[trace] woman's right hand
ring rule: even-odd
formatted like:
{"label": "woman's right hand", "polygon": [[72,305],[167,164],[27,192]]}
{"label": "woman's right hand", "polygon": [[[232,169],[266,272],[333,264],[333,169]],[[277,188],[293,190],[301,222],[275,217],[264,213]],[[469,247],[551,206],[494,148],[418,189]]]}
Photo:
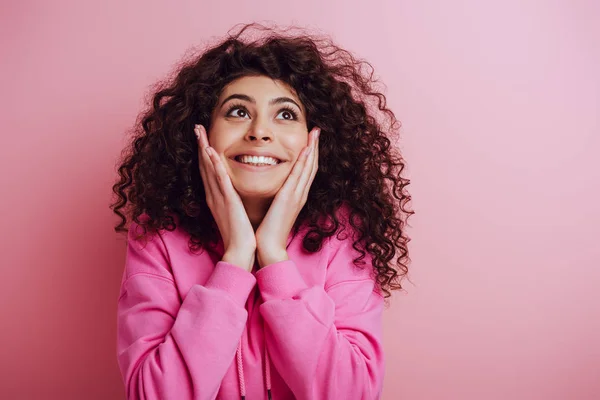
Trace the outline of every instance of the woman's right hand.
{"label": "woman's right hand", "polygon": [[198,150],[199,168],[206,194],[206,200],[216,222],[223,241],[225,252],[222,260],[243,268],[250,272],[253,268],[255,258],[256,242],[254,231],[240,197],[233,186],[222,160],[214,149],[209,145],[206,130],[202,125],[196,125],[195,132],[198,139]]}

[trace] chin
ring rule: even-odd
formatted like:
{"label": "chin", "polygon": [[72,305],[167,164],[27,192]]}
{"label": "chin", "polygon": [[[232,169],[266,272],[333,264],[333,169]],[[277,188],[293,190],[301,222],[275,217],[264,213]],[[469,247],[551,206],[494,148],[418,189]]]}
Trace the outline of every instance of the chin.
{"label": "chin", "polygon": [[242,199],[243,198],[248,199],[248,198],[265,199],[273,199],[282,185],[275,186],[270,184],[262,187],[255,185],[234,185],[234,187]]}

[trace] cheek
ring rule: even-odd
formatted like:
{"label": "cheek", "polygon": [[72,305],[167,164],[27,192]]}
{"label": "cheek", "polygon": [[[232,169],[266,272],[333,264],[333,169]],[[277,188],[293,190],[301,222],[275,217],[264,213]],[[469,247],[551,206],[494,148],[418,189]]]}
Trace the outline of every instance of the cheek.
{"label": "cheek", "polygon": [[308,144],[308,133],[294,137],[289,140],[286,146],[294,156],[294,160],[296,160],[302,151]]}
{"label": "cheek", "polygon": [[230,135],[225,134],[225,132],[218,129],[218,126],[214,126],[208,134],[208,140],[210,145],[217,153],[221,153],[225,151],[229,145],[231,141]]}

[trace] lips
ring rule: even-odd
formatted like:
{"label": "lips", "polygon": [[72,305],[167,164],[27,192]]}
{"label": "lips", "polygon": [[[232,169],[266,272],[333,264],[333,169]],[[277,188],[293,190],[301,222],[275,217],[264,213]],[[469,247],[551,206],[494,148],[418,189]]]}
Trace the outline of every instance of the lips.
{"label": "lips", "polygon": [[231,158],[236,160],[237,162],[241,156],[268,157],[276,159],[279,163],[284,162],[286,161],[276,154],[271,152],[260,151],[254,150],[250,150],[242,152],[241,152],[234,154]]}
{"label": "lips", "polygon": [[232,159],[233,163],[234,163],[236,168],[240,168],[244,170],[255,172],[264,172],[272,170],[270,169],[278,168],[281,164],[282,163],[274,164],[269,164],[255,165],[241,162],[235,159]]}
{"label": "lips", "polygon": [[[275,165],[276,165],[281,163],[281,160],[277,158],[273,157],[261,156],[268,159],[268,162],[265,162],[265,164],[271,164],[273,159],[274,161],[275,159]],[[249,155],[245,154],[243,155],[234,157],[234,160],[245,164],[243,158]],[[261,157],[259,156],[249,156],[252,157]],[[258,160],[259,164],[260,162],[260,158]]]}

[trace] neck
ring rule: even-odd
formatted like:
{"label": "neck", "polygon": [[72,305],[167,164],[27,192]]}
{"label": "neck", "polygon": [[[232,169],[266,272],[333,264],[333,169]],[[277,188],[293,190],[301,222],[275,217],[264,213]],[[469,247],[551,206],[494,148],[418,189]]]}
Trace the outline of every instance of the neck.
{"label": "neck", "polygon": [[242,198],[242,201],[247,214],[255,232],[258,228],[265,216],[273,200],[272,198]]}

